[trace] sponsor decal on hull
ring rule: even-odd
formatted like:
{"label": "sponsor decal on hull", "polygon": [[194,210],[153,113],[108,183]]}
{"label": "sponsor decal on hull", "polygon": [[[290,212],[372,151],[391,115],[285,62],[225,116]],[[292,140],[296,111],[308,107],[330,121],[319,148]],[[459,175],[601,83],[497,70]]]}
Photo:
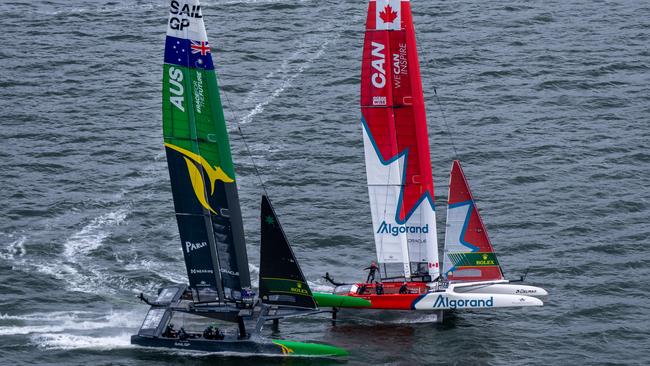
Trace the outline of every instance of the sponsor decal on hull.
{"label": "sponsor decal on hull", "polygon": [[538,291],[535,289],[517,289],[515,292],[515,294],[525,294],[523,295],[530,294],[536,294]]}
{"label": "sponsor decal on hull", "polygon": [[433,304],[433,308],[444,309],[472,308],[487,307],[485,308],[494,307],[494,300],[493,296],[488,299],[450,299],[446,296],[440,295]]}

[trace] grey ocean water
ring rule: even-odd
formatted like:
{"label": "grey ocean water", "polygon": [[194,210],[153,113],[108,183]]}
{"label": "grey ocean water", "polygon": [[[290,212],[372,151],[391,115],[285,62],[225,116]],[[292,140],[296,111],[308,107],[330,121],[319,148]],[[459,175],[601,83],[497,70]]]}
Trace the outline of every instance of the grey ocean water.
{"label": "grey ocean water", "polygon": [[[348,364],[605,365],[650,364],[650,326],[648,245],[649,225],[650,142],[650,4],[646,1],[526,1],[412,0],[427,107],[440,236],[444,223],[448,171],[455,154],[433,91],[436,87],[444,114],[506,274],[514,278],[530,268],[529,281],[550,291],[545,307],[464,313],[442,326],[430,324],[426,315],[404,320],[355,319],[332,328],[326,317],[287,322],[272,336],[332,343],[352,350]],[[139,365],[282,364],[283,360],[230,358],[139,349],[129,346],[129,336],[139,325],[147,309],[134,298],[141,291],[151,293],[165,283],[186,281],[161,139],[161,71],[167,13],[167,1],[51,1],[4,0],[0,5],[2,28],[0,43],[0,364]],[[358,107],[359,71],[366,1],[233,0],[204,2],[204,13],[232,133],[239,121],[306,275],[315,289],[328,289],[320,276],[329,270],[339,280],[361,279],[361,270],[374,256]],[[257,274],[260,187],[240,137],[231,136],[254,278]]]}

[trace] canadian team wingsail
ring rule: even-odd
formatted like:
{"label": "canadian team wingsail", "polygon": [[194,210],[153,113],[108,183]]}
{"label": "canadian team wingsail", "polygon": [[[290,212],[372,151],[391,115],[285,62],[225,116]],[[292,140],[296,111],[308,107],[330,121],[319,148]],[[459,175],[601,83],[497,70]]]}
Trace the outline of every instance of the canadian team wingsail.
{"label": "canadian team wingsail", "polygon": [[[439,274],[437,234],[434,201],[434,188],[430,160],[428,133],[414,27],[411,16],[410,2],[401,0],[378,0],[369,2],[361,71],[361,109],[367,178],[378,263],[383,264],[383,277],[398,275],[406,278],[428,276],[428,280],[435,280]],[[392,271],[392,264],[401,264],[401,271]]]}
{"label": "canadian team wingsail", "polygon": [[[350,284],[335,283],[328,274],[325,278],[336,286],[333,294],[367,300],[371,306],[355,306],[373,309],[434,311],[438,316],[438,321],[442,321],[443,310],[503,307],[542,306],[542,301],[534,297],[546,295],[545,290],[535,287],[509,283],[504,277],[495,255],[459,164],[455,163],[452,172],[443,276],[440,276],[434,195],[426,117],[415,35],[409,0],[369,0],[361,70],[361,107],[366,170],[378,266],[370,266],[371,273],[365,282]],[[319,306],[325,306],[317,292],[315,297]],[[372,275],[376,269],[380,272],[379,281]],[[353,307],[339,304],[338,308]]]}
{"label": "canadian team wingsail", "polygon": [[[344,356],[348,352],[333,346],[281,340],[266,340],[259,334],[265,322],[317,311],[314,299],[267,197],[263,199],[262,214],[267,220],[262,229],[262,272],[265,276],[261,280],[262,302],[250,288],[250,278],[242,218],[228,136],[210,48],[203,21],[203,15],[198,0],[171,0],[164,59],[163,82],[163,133],[176,215],[189,285],[171,285],[160,289],[155,299],[148,299],[141,294],[140,299],[151,306],[137,335],[132,336],[131,342],[140,346],[174,348],[194,351],[317,356]],[[187,327],[200,326],[202,319],[237,325],[236,330],[224,332],[220,325],[210,324],[204,329],[176,329],[173,324],[180,313],[179,321],[184,324],[186,315],[196,318]]]}

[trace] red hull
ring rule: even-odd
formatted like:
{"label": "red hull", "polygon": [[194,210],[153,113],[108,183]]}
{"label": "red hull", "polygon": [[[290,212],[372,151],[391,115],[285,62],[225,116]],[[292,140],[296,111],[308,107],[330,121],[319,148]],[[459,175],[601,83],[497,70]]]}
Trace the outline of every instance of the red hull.
{"label": "red hull", "polygon": [[[399,291],[403,283],[395,282],[383,283],[383,294],[377,294],[377,284],[372,284],[362,283],[356,284],[357,291],[347,293],[346,295],[365,299],[371,302],[371,309],[407,310],[413,310],[417,300],[428,292],[428,288],[424,282],[409,282],[407,285],[407,293],[400,294]],[[365,286],[365,291],[359,291]]]}

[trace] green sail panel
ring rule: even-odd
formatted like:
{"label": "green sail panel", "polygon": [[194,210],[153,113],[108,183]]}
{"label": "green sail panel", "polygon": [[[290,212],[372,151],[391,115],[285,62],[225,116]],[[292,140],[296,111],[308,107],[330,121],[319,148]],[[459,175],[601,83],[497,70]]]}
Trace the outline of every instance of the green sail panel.
{"label": "green sail panel", "polygon": [[[236,300],[241,299],[241,289],[250,287],[250,277],[234,168],[226,126],[210,50],[201,14],[196,1],[172,1],[165,50],[165,62],[163,70],[163,133],[177,220],[190,286],[199,292],[199,301]],[[202,293],[211,295],[201,298]]]}

